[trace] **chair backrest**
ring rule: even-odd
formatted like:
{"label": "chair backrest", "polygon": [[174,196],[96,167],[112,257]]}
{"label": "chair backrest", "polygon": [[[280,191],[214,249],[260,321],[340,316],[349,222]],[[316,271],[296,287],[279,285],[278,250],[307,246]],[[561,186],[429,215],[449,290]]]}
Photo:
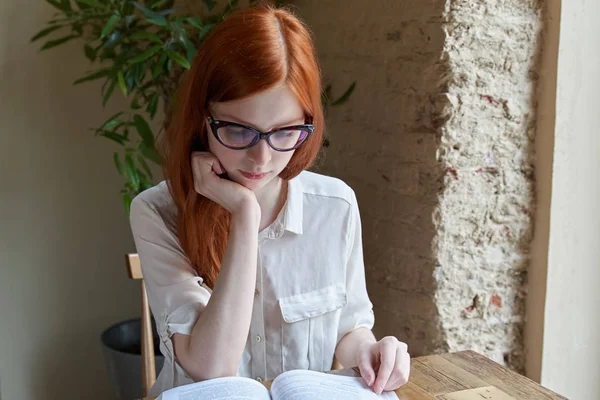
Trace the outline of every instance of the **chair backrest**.
{"label": "chair backrest", "polygon": [[154,346],[152,331],[151,317],[151,313],[142,274],[141,263],[138,254],[127,254],[126,259],[127,271],[130,279],[141,280],[142,304],[141,333],[142,378],[142,387],[143,397],[147,396],[149,391],[156,379],[156,372]]}

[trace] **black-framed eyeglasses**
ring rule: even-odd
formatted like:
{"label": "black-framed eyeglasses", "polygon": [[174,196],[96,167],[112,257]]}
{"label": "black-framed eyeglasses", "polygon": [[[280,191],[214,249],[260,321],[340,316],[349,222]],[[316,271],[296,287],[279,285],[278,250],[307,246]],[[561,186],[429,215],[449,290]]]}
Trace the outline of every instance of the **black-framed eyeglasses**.
{"label": "black-framed eyeglasses", "polygon": [[233,122],[219,120],[215,120],[210,116],[207,118],[213,134],[218,141],[226,147],[236,150],[241,150],[250,148],[257,144],[261,139],[265,139],[271,148],[277,151],[290,151],[298,148],[307,141],[314,131],[314,127],[312,123],[312,118],[308,117],[305,124],[284,127],[268,132],[264,133],[252,127]]}

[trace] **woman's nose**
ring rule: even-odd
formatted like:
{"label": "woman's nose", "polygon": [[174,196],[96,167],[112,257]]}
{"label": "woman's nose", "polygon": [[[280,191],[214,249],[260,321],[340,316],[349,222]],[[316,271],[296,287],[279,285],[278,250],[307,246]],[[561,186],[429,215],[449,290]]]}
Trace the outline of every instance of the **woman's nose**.
{"label": "woman's nose", "polygon": [[252,162],[258,166],[263,166],[267,165],[271,158],[271,148],[265,140],[260,140],[257,144],[247,150],[248,157]]}

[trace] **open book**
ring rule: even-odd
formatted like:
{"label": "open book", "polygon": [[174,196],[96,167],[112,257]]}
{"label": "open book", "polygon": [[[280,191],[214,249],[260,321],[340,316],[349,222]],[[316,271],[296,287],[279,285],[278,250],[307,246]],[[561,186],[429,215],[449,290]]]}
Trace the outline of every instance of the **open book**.
{"label": "open book", "polygon": [[291,370],[283,373],[275,378],[269,390],[262,384],[250,378],[236,377],[218,378],[182,386],[165,391],[156,400],[294,400],[368,400],[375,399],[398,400],[397,395],[393,392],[387,392],[377,395],[367,386],[362,378],[336,375],[307,370]]}

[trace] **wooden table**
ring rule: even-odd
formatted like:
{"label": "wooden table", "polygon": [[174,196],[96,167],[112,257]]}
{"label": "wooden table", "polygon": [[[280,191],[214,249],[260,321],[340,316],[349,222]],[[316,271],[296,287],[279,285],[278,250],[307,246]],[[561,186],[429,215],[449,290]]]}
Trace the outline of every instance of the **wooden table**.
{"label": "wooden table", "polygon": [[[411,373],[409,382],[400,388],[396,392],[400,400],[477,400],[566,399],[529,379],[506,368],[473,351],[462,352],[418,357],[411,360]],[[330,373],[354,376],[360,376],[357,368],[332,371]],[[265,386],[270,387],[270,382],[265,382]],[[153,400],[148,397],[144,400]]]}

